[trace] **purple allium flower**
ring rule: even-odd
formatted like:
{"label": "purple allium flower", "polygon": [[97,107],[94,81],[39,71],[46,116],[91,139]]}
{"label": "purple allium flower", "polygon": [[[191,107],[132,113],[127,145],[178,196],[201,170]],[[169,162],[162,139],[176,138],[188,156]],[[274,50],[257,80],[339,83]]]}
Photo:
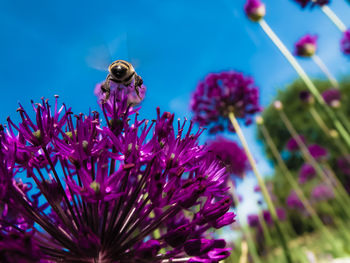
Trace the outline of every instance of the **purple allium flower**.
{"label": "purple allium flower", "polygon": [[223,137],[217,137],[214,141],[209,141],[207,149],[212,154],[214,159],[217,159],[223,162],[223,163],[227,168],[228,172],[237,176],[243,177],[246,171],[250,169],[250,166],[246,155],[243,149],[235,142],[227,139]]}
{"label": "purple allium flower", "polygon": [[264,17],[266,13],[266,9],[264,4],[259,0],[247,0],[247,1],[244,7],[245,12],[248,18],[253,21],[256,22],[260,20]]}
{"label": "purple allium flower", "polygon": [[303,209],[304,207],[303,203],[301,201],[297,195],[293,190],[287,198],[286,202],[288,207],[295,209]]}
{"label": "purple allium flower", "polygon": [[318,37],[316,35],[314,36],[308,34],[300,38],[295,44],[294,56],[305,57],[311,57],[316,53],[317,47],[317,39]]}
{"label": "purple allium flower", "polygon": [[299,93],[299,97],[302,102],[308,104],[313,104],[314,102],[314,98],[310,92],[308,91],[302,91]]}
{"label": "purple allium flower", "polygon": [[346,156],[340,157],[337,159],[337,165],[339,169],[342,173],[346,175],[350,175],[350,155]]}
{"label": "purple allium flower", "polygon": [[340,45],[341,43],[341,48],[342,52],[346,55],[350,55],[350,29],[348,29],[348,30],[344,32],[343,37],[341,40]]}
{"label": "purple allium flower", "polygon": [[[39,104],[33,104],[35,118],[31,119],[22,106],[18,109],[22,123],[16,124],[9,118],[7,130],[0,128],[0,203],[1,207],[0,236],[0,258],[8,262],[107,262],[188,262],[215,262],[230,255],[224,241],[209,237],[209,229],[229,225],[235,221],[235,214],[229,211],[230,201],[224,185],[227,176],[226,169],[217,161],[208,158],[206,147],[199,145],[198,140],[202,130],[193,133],[193,123],[189,124],[186,132],[186,122],[177,122],[177,129],[173,128],[174,115],[157,109],[157,117],[154,121],[139,120],[126,88],[113,91],[108,101],[101,104],[106,126],[102,124],[98,112],[92,112],[88,115],[74,115],[68,107],[58,105],[57,98],[53,110],[46,99]],[[28,183],[15,178],[26,175]]]}
{"label": "purple allium flower", "polygon": [[202,126],[211,126],[209,132],[213,134],[226,129],[234,132],[234,129],[228,118],[229,112],[233,111],[236,118],[243,119],[248,126],[252,121],[251,116],[260,110],[258,103],[258,89],[254,86],[254,82],[252,78],[246,77],[242,74],[234,71],[225,71],[227,72],[216,73],[212,73],[206,76],[205,80],[200,82],[192,95],[191,108],[194,113],[193,120]]}
{"label": "purple allium flower", "polygon": [[326,91],[322,92],[322,96],[324,100],[328,105],[332,107],[337,108],[340,106],[341,100],[341,94],[340,90],[339,90],[335,88],[330,88],[332,89],[324,90]]}
{"label": "purple allium flower", "polygon": [[327,157],[328,153],[328,151],[324,148],[316,144],[313,144],[308,146],[308,150],[311,156],[317,160],[325,159]]}
{"label": "purple allium flower", "polygon": [[316,1],[308,0],[295,0],[293,1],[297,3],[303,8],[304,8],[309,5],[312,7],[316,5],[321,6],[326,5],[330,3],[330,0],[314,0]]}
{"label": "purple allium flower", "polygon": [[298,182],[301,184],[303,184],[310,180],[314,178],[316,174],[316,172],[313,166],[307,163],[304,163],[301,168],[299,172],[299,177]]}
{"label": "purple allium flower", "polygon": [[256,227],[260,226],[260,222],[259,217],[257,214],[251,214],[247,216],[247,221],[249,226],[252,227]]}
{"label": "purple allium flower", "polygon": [[334,198],[334,193],[332,189],[329,186],[322,184],[315,186],[312,190],[311,194],[312,198],[318,201],[326,201]]}
{"label": "purple allium flower", "polygon": [[[291,152],[293,152],[299,150],[299,147],[297,141],[293,138],[292,137],[287,141],[286,148],[287,150]],[[306,138],[302,135],[298,135],[301,140],[301,141],[305,143],[306,142]]]}
{"label": "purple allium flower", "polygon": [[[273,224],[273,220],[271,214],[269,210],[264,210],[262,211],[263,217],[265,221],[268,225],[272,225]],[[277,218],[282,221],[286,219],[286,213],[284,209],[279,207],[280,208],[276,208]]]}

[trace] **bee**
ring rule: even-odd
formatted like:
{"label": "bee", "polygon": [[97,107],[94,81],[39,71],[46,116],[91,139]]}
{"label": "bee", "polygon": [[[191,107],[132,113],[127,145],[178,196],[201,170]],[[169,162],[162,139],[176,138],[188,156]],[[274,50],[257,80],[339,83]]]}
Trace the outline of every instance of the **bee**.
{"label": "bee", "polygon": [[109,98],[111,90],[110,83],[112,81],[118,84],[123,84],[121,85],[127,86],[134,82],[135,90],[135,91],[137,95],[141,100],[140,93],[140,88],[143,83],[143,81],[141,77],[137,75],[134,68],[129,62],[122,60],[117,60],[115,61],[109,65],[108,69],[109,73],[106,78],[105,82],[103,83],[101,87],[101,91],[105,94],[105,102]]}

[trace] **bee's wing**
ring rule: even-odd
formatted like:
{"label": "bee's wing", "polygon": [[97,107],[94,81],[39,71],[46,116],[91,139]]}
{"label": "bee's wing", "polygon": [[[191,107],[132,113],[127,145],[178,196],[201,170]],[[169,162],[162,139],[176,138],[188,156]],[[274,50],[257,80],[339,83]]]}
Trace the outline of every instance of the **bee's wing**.
{"label": "bee's wing", "polygon": [[87,54],[85,58],[87,65],[92,68],[103,71],[107,71],[110,64],[115,60],[120,59],[127,60],[127,46],[126,41],[127,37],[125,33],[120,35],[115,38],[107,41],[101,38],[89,49]]}

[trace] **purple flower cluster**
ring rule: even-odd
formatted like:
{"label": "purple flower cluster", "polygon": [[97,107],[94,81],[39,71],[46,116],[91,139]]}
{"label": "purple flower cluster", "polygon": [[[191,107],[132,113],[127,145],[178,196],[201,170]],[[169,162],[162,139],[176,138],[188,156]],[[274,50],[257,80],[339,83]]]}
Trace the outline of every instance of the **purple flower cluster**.
{"label": "purple flower cluster", "polygon": [[308,34],[300,38],[295,44],[294,56],[305,57],[311,57],[316,53],[317,47],[317,37],[316,35],[314,36]]}
{"label": "purple flower cluster", "polygon": [[342,52],[346,55],[350,55],[350,29],[346,30],[348,31],[345,31],[341,40],[341,48]]}
{"label": "purple flower cluster", "polygon": [[243,149],[235,142],[227,139],[223,137],[219,137],[212,141],[209,141],[207,146],[208,152],[212,155],[214,159],[218,159],[226,166],[227,170],[230,174],[233,174],[242,178],[245,174],[246,171],[250,169],[250,166],[246,155]]}
{"label": "purple flower cluster", "polygon": [[[287,142],[286,145],[286,149],[291,152],[293,152],[299,150],[299,147],[297,142],[294,138],[290,138]],[[305,143],[306,142],[306,138],[302,135],[298,135],[301,141]]]}
{"label": "purple flower cluster", "polygon": [[258,89],[254,86],[254,82],[252,78],[246,77],[242,74],[234,71],[225,71],[227,72],[216,73],[212,73],[206,76],[204,80],[199,83],[195,91],[192,95],[191,108],[194,114],[193,120],[202,126],[207,126],[211,125],[209,132],[213,134],[227,129],[234,132],[234,129],[228,118],[229,113],[233,112],[236,118],[243,119],[248,126],[252,121],[251,116],[261,110],[258,104]]}
{"label": "purple flower cluster", "polygon": [[297,3],[303,8],[304,8],[308,6],[309,4],[312,7],[317,6],[315,5],[321,6],[326,5],[330,3],[330,0],[318,0],[314,1],[310,0],[295,0],[293,1]]}
{"label": "purple flower cluster", "polygon": [[[15,124],[9,117],[7,129],[0,128],[0,197],[1,205],[0,236],[0,257],[2,262],[103,262],[107,263],[146,262],[217,262],[227,257],[230,249],[225,247],[225,240],[210,238],[209,230],[231,224],[235,219],[235,214],[228,211],[231,204],[223,185],[227,176],[225,167],[209,158],[205,147],[197,143],[202,130],[192,133],[192,123],[186,128],[186,122],[177,122],[177,130],[173,127],[174,115],[157,109],[157,117],[154,121],[139,120],[132,97],[126,89],[115,89],[108,101],[101,104],[106,126],[101,122],[99,113],[93,111],[88,115],[75,115],[65,105],[59,106],[57,97],[53,109],[47,100],[33,104],[34,118],[20,105],[18,111],[22,122]],[[27,176],[26,182],[19,181],[18,176]]]}
{"label": "purple flower cluster", "polygon": [[315,100],[314,99],[314,98],[310,92],[305,90],[299,93],[299,97],[301,101],[302,102],[306,104],[313,104]]}
{"label": "purple flower cluster", "polygon": [[309,181],[315,177],[316,173],[316,171],[313,166],[307,163],[304,163],[301,168],[299,172],[298,182],[301,184],[303,184]]}
{"label": "purple flower cluster", "polygon": [[322,184],[315,186],[312,190],[311,194],[312,198],[316,200],[317,201],[326,201],[334,198],[334,193],[332,189],[329,186]]}
{"label": "purple flower cluster", "polygon": [[296,209],[300,210],[304,209],[304,205],[303,204],[297,195],[293,190],[287,198],[286,202],[288,207],[293,208],[291,209]]}
{"label": "purple flower cluster", "polygon": [[[262,227],[260,221],[259,216],[256,214],[251,214],[247,216],[247,221],[249,226],[252,227],[256,227],[260,228]],[[262,217],[268,226],[269,225],[273,225],[273,219],[270,212],[267,210],[263,210],[262,213]],[[276,207],[277,218],[282,221],[286,219],[286,213],[284,209],[279,207],[277,209]]]}
{"label": "purple flower cluster", "polygon": [[346,155],[348,156],[339,157],[337,160],[337,166],[340,171],[344,174],[349,176],[350,174],[350,155]]}
{"label": "purple flower cluster", "polygon": [[327,157],[328,153],[327,149],[324,148],[316,144],[313,144],[308,146],[308,150],[310,154],[314,159],[319,160],[325,159]]}
{"label": "purple flower cluster", "polygon": [[341,100],[341,94],[340,90],[339,90],[335,88],[330,88],[332,89],[328,89],[323,92],[322,91],[322,96],[324,100],[328,105],[332,107],[337,108],[340,106]]}
{"label": "purple flower cluster", "polygon": [[244,10],[246,14],[249,19],[255,22],[259,21],[265,16],[266,12],[265,5],[259,0],[247,0],[247,1],[244,7]]}

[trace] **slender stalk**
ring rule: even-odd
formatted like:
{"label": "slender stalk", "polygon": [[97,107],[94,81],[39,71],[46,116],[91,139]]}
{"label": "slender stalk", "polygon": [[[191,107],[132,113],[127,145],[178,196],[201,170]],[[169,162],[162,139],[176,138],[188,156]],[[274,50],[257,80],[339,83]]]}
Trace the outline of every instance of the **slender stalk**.
{"label": "slender stalk", "polygon": [[246,154],[250,164],[257,179],[262,194],[270,212],[272,218],[275,224],[278,236],[279,236],[286,260],[288,263],[292,263],[291,253],[288,247],[284,233],[282,231],[277,215],[276,210],[268,192],[265,184],[261,175],[257,168],[255,161],[251,153],[248,145],[241,129],[233,113],[232,110],[229,114],[229,118],[241,142]]}
{"label": "slender stalk", "polygon": [[345,203],[349,203],[349,198],[348,197],[344,200],[340,195],[339,190],[334,187],[332,182],[329,177],[324,171],[318,163],[311,155],[303,141],[301,140],[293,126],[286,115],[282,109],[279,109],[278,111],[281,118],[287,129],[297,143],[305,160],[305,161],[309,162],[316,171],[316,172],[320,177],[334,192],[337,200],[338,200],[338,204],[347,215],[349,219],[350,218],[350,214],[349,205]]}
{"label": "slender stalk", "polygon": [[278,48],[292,66],[296,71],[304,82],[307,87],[314,96],[319,104],[322,105],[325,111],[332,121],[333,121],[334,125],[350,149],[350,135],[345,129],[342,124],[337,118],[332,110],[328,106],[319,92],[316,87],[300,65],[295,58],[282,42],[279,38],[269,26],[263,19],[258,22],[264,31]]}
{"label": "slender stalk", "polygon": [[[325,5],[321,7],[322,12],[332,21],[341,32],[345,32],[347,29],[347,28],[343,22],[341,20],[329,7],[330,6]],[[314,1],[316,0],[312,0]]]}
{"label": "slender stalk", "polygon": [[249,246],[246,241],[243,240],[241,243],[241,256],[239,260],[239,263],[247,263],[248,261],[248,246]]}
{"label": "slender stalk", "polygon": [[292,187],[298,197],[303,204],[306,210],[309,214],[314,223],[324,234],[329,240],[332,245],[335,245],[334,238],[329,230],[325,226],[313,208],[305,195],[298,185],[297,181],[295,180],[293,176],[288,169],[280,154],[267,129],[263,123],[260,123],[259,126],[265,140],[270,148],[273,155],[277,161],[279,167],[289,183]]}
{"label": "slender stalk", "polygon": [[348,150],[346,148],[342,142],[339,138],[338,133],[334,130],[330,130],[319,114],[315,108],[312,105],[309,107],[309,111],[312,117],[315,121],[316,123],[325,134],[326,136],[330,137],[331,140],[333,140],[336,146],[340,151],[342,155],[346,158],[347,161],[350,165],[350,159]]}
{"label": "slender stalk", "polygon": [[342,122],[346,128],[349,133],[350,130],[350,123],[348,119],[349,118],[345,116],[343,111],[341,109],[337,109],[336,112],[337,115]]}
{"label": "slender stalk", "polygon": [[[247,225],[243,225],[243,221],[239,213],[238,214],[238,221],[240,224],[245,237],[247,242],[248,246],[246,249],[246,255],[248,252],[248,247],[254,263],[261,263],[257,252],[256,247],[253,240],[249,227]],[[235,187],[231,181],[230,180],[228,184],[230,187],[230,192],[234,200],[236,207],[238,207],[240,201],[239,200],[238,196],[237,196]],[[244,240],[242,242],[242,254],[241,259],[241,261],[244,253],[243,250],[243,246]],[[246,261],[243,262],[247,262],[247,259]]]}
{"label": "slender stalk", "polygon": [[320,57],[316,55],[314,55],[311,57],[315,64],[318,66],[328,79],[331,84],[334,88],[339,88],[339,84],[335,77],[333,76],[326,65]]}
{"label": "slender stalk", "polygon": [[259,221],[262,227],[263,232],[266,243],[266,246],[269,247],[273,244],[272,239],[272,238],[269,231],[266,223],[263,217],[263,214],[262,213],[258,213]]}

